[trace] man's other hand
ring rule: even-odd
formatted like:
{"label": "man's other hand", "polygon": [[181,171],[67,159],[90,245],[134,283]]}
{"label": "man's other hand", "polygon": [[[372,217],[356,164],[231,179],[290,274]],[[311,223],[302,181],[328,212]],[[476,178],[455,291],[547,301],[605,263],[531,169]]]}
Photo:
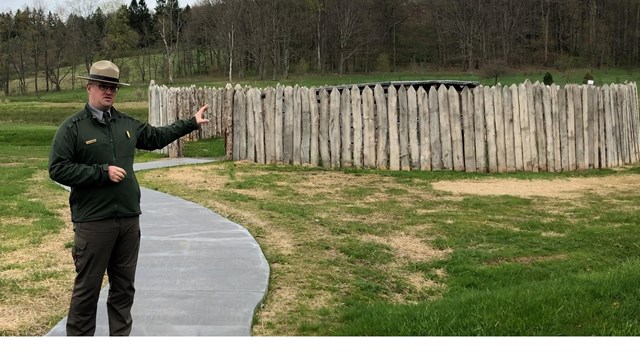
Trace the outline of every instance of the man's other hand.
{"label": "man's other hand", "polygon": [[110,165],[108,168],[108,174],[109,178],[112,182],[117,183],[121,182],[125,177],[127,173],[124,169],[117,166]]}

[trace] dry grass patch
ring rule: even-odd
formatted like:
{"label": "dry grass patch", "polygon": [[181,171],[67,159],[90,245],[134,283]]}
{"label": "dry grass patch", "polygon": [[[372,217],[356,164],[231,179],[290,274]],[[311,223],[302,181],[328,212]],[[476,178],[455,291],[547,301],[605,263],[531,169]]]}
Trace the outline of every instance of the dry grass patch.
{"label": "dry grass patch", "polygon": [[[435,281],[426,277],[421,273],[410,273],[406,276],[408,281],[420,294],[420,296],[427,296],[427,300],[432,301],[438,299],[441,295],[446,289],[446,285],[444,283]],[[398,303],[418,303],[423,301],[421,300],[407,300],[404,296],[400,296],[396,301]]]}
{"label": "dry grass patch", "polygon": [[[42,171],[26,182],[33,186],[27,193],[27,197],[41,201],[51,210],[57,211],[65,226],[57,233],[49,234],[34,245],[20,240],[21,248],[0,255],[0,278],[11,283],[13,288],[6,290],[0,302],[0,331],[7,335],[41,335],[47,332],[52,319],[63,316],[68,306],[74,275],[74,269],[69,250],[64,245],[73,240],[69,209],[67,205],[68,194],[65,190],[53,191],[45,184],[46,171]],[[36,219],[17,218],[21,224],[28,225],[38,223]]]}
{"label": "dry grass patch", "polygon": [[167,180],[172,183],[183,185],[190,188],[199,189],[210,190],[214,191],[223,188],[227,178],[217,176],[210,168],[200,167],[184,168],[176,167],[160,171],[151,171],[147,173],[148,177],[153,178]]}
{"label": "dry grass patch", "polygon": [[395,256],[393,262],[382,268],[390,274],[394,274],[409,284],[416,294],[393,294],[392,301],[396,303],[418,303],[426,296],[428,300],[433,300],[440,296],[447,287],[444,283],[435,281],[425,276],[425,274],[420,272],[406,272],[406,266],[412,263],[421,262],[426,262],[443,259],[453,252],[452,248],[443,250],[434,248],[427,239],[402,233],[399,235],[385,238],[378,236],[370,235],[366,235],[361,238],[390,246]]}
{"label": "dry grass patch", "polygon": [[371,235],[366,235],[361,238],[389,245],[395,253],[396,258],[410,262],[418,262],[427,261],[445,258],[452,250],[441,250],[433,248],[426,239],[410,235],[401,234],[397,236],[383,237]]}
{"label": "dry grass patch", "polygon": [[20,217],[11,217],[9,218],[3,218],[2,222],[6,225],[11,225],[18,226],[22,225],[23,226],[29,225],[33,223],[33,220],[31,219]]}
{"label": "dry grass patch", "polygon": [[484,263],[491,266],[509,263],[515,263],[525,265],[529,265],[540,262],[555,261],[567,260],[569,257],[565,254],[556,254],[558,255],[536,256],[524,256],[507,259],[498,259]]}
{"label": "dry grass patch", "polygon": [[616,175],[601,177],[570,178],[562,180],[536,180],[498,179],[469,180],[453,181],[440,181],[432,184],[434,189],[445,191],[456,194],[489,195],[507,195],[526,198],[535,197],[545,197],[561,199],[575,199],[587,193],[594,193],[602,195],[613,193],[637,190],[640,186],[640,174],[628,174],[626,175]]}

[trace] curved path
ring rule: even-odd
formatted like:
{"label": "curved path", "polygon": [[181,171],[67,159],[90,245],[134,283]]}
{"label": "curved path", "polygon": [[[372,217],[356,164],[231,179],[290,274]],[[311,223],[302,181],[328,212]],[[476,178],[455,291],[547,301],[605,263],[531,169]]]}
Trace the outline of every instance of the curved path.
{"label": "curved path", "polygon": [[[138,336],[243,336],[250,335],[254,312],[266,294],[269,276],[268,264],[258,244],[246,229],[197,204],[142,187],[141,245],[136,276],[136,296],[132,311],[134,323],[131,335]],[[179,158],[162,160],[135,165],[135,170],[139,170],[207,162],[211,160]],[[107,286],[101,292],[98,308],[96,335],[108,335],[106,308]],[[53,336],[65,335],[66,317],[46,335]]]}

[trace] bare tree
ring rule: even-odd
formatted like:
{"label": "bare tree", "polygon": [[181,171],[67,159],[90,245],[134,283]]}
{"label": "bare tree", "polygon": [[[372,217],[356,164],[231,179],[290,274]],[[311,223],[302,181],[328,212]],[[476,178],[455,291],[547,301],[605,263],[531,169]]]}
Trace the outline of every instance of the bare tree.
{"label": "bare tree", "polygon": [[[65,25],[67,30],[66,38],[67,46],[78,50],[82,49],[83,40],[82,39],[83,18],[73,14],[68,17]],[[71,79],[72,89],[75,89],[77,66],[79,62],[80,52],[70,52],[64,56],[69,63],[71,71]]]}
{"label": "bare tree", "polygon": [[169,83],[173,83],[174,67],[174,58],[179,48],[181,31],[184,25],[184,19],[181,8],[179,7],[178,0],[158,0],[156,8],[156,17],[157,29],[163,45],[165,65]]}
{"label": "bare tree", "polygon": [[439,16],[447,20],[441,24],[444,28],[445,33],[456,43],[461,56],[462,61],[466,70],[474,68],[474,63],[478,57],[478,50],[480,42],[480,32],[482,20],[478,15],[482,12],[484,2],[480,0],[440,0],[436,2]]}
{"label": "bare tree", "polygon": [[49,13],[47,20],[47,31],[48,35],[45,60],[46,75],[47,79],[47,85],[51,83],[56,91],[60,91],[62,82],[74,67],[65,67],[63,72],[62,67],[64,61],[67,48],[72,42],[73,37],[69,37],[70,33],[67,30],[65,25],[57,15]]}
{"label": "bare tree", "polygon": [[391,43],[392,69],[395,73],[397,64],[397,52],[398,28],[406,21],[415,14],[418,4],[412,0],[375,0],[373,8],[377,13],[374,29],[379,27],[383,32],[382,37],[385,41],[389,39]]}
{"label": "bare tree", "polygon": [[9,55],[10,51],[10,41],[13,25],[13,18],[11,13],[0,13],[0,63],[1,85],[5,96],[9,96],[10,68],[10,59]]}
{"label": "bare tree", "polygon": [[215,44],[219,46],[217,54],[218,58],[218,63],[222,65],[224,56],[223,53],[226,52],[226,58],[223,62],[227,65],[228,81],[232,82],[234,70],[234,65],[237,61],[234,55],[239,52],[235,49],[238,47],[237,34],[238,25],[244,6],[243,0],[205,0],[202,6],[206,9],[206,13],[209,18],[209,22],[216,24],[211,37],[215,39]]}
{"label": "bare tree", "polygon": [[550,28],[550,18],[551,8],[550,4],[552,0],[540,0],[540,12],[542,28],[542,33],[544,52],[544,64],[546,65],[549,60],[549,50]]}
{"label": "bare tree", "polygon": [[296,0],[272,0],[267,10],[267,23],[268,45],[267,54],[271,61],[273,75],[272,79],[275,80],[279,71],[285,79],[288,78],[292,58],[297,51],[302,52],[296,45],[299,40],[304,37],[310,35],[310,32],[305,30],[308,24],[306,16],[308,11],[304,4]]}
{"label": "bare tree", "polygon": [[38,78],[40,73],[40,69],[42,54],[44,51],[46,40],[45,18],[43,8],[32,9],[29,19],[30,26],[29,29],[30,40],[32,52],[32,60],[34,68],[33,72],[34,74],[34,84],[36,95],[38,95],[39,91]]}
{"label": "bare tree", "polygon": [[332,36],[332,41],[335,46],[337,54],[338,74],[344,74],[346,61],[350,59],[359,51],[364,48],[365,44],[364,30],[361,26],[361,21],[370,15],[371,5],[368,1],[364,0],[343,1],[337,0],[328,0],[326,4],[327,6],[327,14],[332,23],[327,25]]}
{"label": "bare tree", "polygon": [[29,55],[29,39],[30,15],[31,11],[27,8],[26,10],[18,10],[15,15],[11,30],[11,34],[8,41],[9,47],[8,49],[9,61],[18,78],[19,90],[20,94],[25,94],[27,90],[26,81],[28,67],[28,63],[31,59]]}
{"label": "bare tree", "polygon": [[246,59],[255,65],[257,74],[260,79],[264,79],[266,70],[266,65],[268,49],[268,39],[269,25],[268,16],[269,8],[276,2],[272,0],[244,0],[240,21],[235,28],[238,32],[245,47]]}
{"label": "bare tree", "polygon": [[324,24],[326,20],[326,0],[309,0],[308,5],[310,13],[315,16],[314,24],[315,26],[315,49],[316,67],[319,72],[324,73],[323,51],[325,44],[325,28]]}

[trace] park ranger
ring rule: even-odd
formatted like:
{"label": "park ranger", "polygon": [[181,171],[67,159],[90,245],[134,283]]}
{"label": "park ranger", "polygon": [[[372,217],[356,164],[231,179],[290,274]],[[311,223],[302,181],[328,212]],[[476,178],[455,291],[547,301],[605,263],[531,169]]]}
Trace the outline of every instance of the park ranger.
{"label": "park ranger", "polygon": [[69,200],[74,231],[74,242],[72,252],[76,273],[66,327],[67,335],[95,335],[97,304],[105,271],[108,275],[109,287],[107,306],[110,335],[129,335],[132,328],[131,308],[133,303],[135,290],[134,282],[140,243],[140,190],[133,168],[135,149],[152,150],[162,148],[180,137],[197,129],[209,120],[202,118],[208,104],[200,108],[192,118],[178,121],[168,126],[156,127],[136,120],[113,107],[119,87],[130,85],[119,81],[119,68],[110,61],[102,60],[93,64],[87,77],[79,77],[88,80],[86,87],[88,100],[83,109],[66,119],[59,127],[53,139],[49,160],[49,173],[52,180],[71,188]]}

